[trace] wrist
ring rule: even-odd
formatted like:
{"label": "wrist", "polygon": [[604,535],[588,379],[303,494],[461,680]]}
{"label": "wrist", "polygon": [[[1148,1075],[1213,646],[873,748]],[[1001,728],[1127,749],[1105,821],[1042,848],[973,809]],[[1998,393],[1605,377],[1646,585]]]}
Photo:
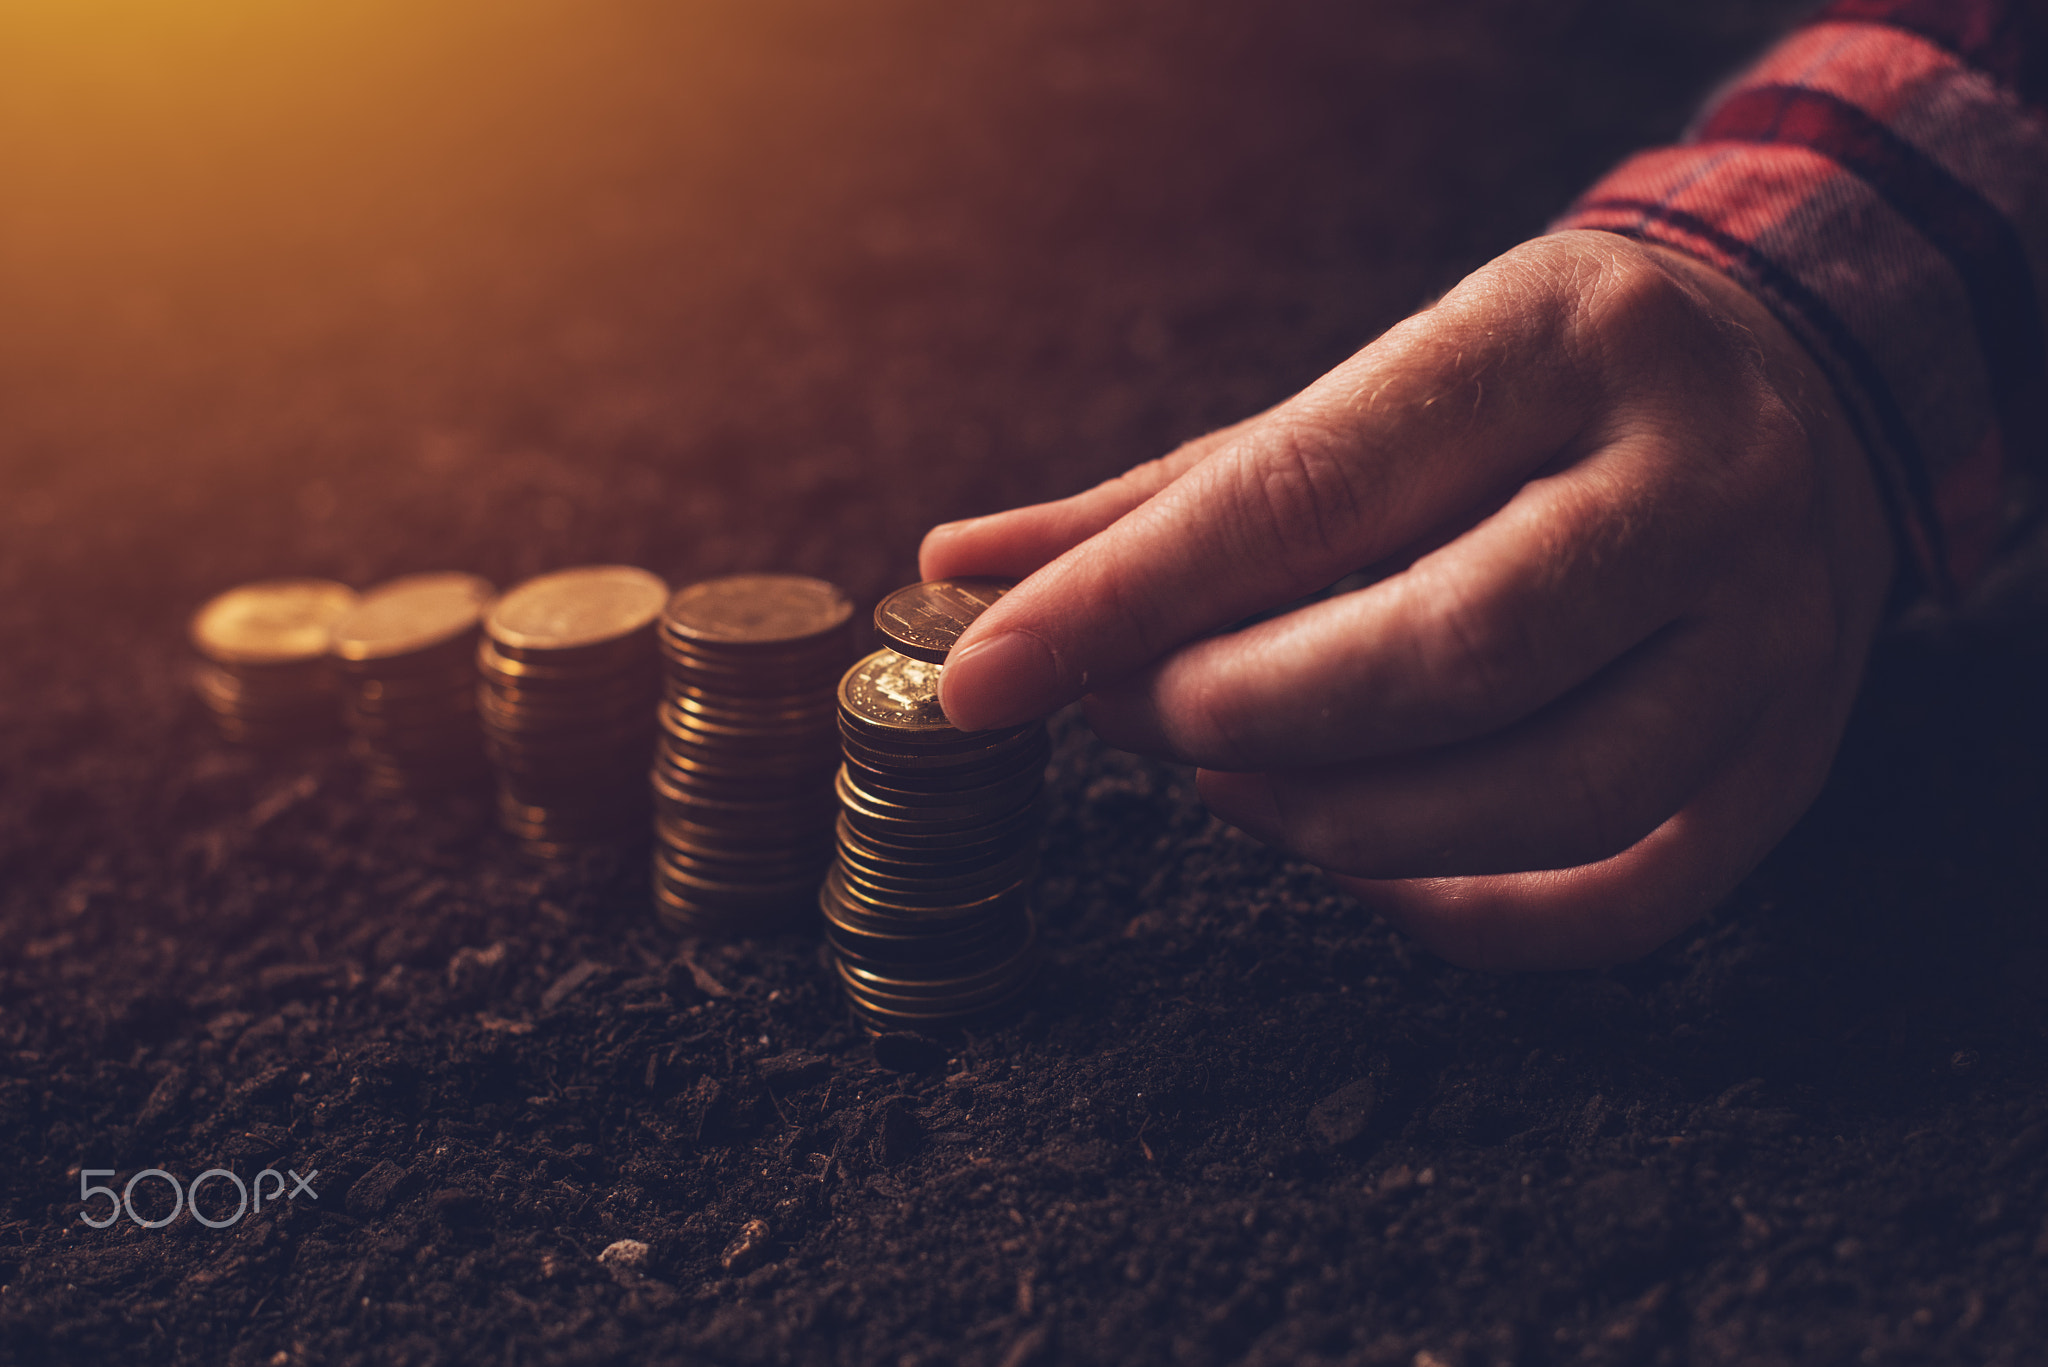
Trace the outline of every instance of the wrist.
{"label": "wrist", "polygon": [[1887,515],[1873,461],[1822,368],[1799,338],[1750,289],[1711,265],[1666,245],[1624,239],[1644,260],[1688,292],[1735,350],[1748,353],[1763,384],[1798,423],[1819,480],[1817,495],[1822,530],[1841,585],[1874,629],[1898,567],[1897,536]]}

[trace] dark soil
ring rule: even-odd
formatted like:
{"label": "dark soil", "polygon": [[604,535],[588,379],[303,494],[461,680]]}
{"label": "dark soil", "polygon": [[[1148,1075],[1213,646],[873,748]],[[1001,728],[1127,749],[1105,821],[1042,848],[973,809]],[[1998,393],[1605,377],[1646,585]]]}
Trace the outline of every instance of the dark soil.
{"label": "dark soil", "polygon": [[[0,1251],[0,1359],[13,1362],[1356,1362],[1388,1365],[2033,1362],[2048,1339],[2048,931],[2048,664],[2042,616],[1886,646],[1827,794],[1794,835],[1706,924],[1629,970],[1502,980],[1455,971],[1414,950],[1319,878],[1206,818],[1184,773],[1111,752],[1062,717],[1041,898],[1051,957],[1043,991],[1018,1020],[945,1040],[868,1039],[846,1021],[805,938],[730,947],[680,944],[653,921],[637,865],[536,872],[471,804],[380,805],[337,749],[258,757],[219,744],[182,680],[184,618],[213,591],[280,572],[374,580],[444,566],[510,580],[565,563],[624,559],[675,579],[772,567],[827,574],[868,598],[908,578],[931,522],[1072,490],[1282,397],[1468,268],[1531,232],[1628,146],[1671,135],[1703,90],[1786,20],[1790,4],[1265,3],[1246,6],[645,1],[163,5],[108,0],[0,24]],[[319,1173],[228,1228],[82,1224],[80,1169]],[[155,1178],[135,1190],[142,1215],[169,1208]]]}

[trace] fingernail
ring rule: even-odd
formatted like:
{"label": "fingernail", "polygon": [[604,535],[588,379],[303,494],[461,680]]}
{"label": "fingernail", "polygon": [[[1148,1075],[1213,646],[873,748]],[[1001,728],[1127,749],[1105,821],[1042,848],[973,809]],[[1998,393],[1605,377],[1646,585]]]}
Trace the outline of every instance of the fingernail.
{"label": "fingernail", "polygon": [[1044,716],[1061,702],[1058,668],[1050,649],[1036,635],[1012,630],[948,655],[941,683],[941,704],[950,722],[964,732],[1016,725]]}

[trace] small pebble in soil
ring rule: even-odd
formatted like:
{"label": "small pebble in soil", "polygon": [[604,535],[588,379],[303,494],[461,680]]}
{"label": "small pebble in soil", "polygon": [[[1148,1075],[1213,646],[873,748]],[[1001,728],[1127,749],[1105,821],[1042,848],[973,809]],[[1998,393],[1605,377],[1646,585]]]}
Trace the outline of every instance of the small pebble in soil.
{"label": "small pebble in soil", "polygon": [[639,1269],[647,1263],[651,1251],[649,1245],[641,1241],[629,1239],[621,1239],[607,1246],[598,1256],[598,1262],[608,1268]]}
{"label": "small pebble in soil", "polygon": [[1310,1110],[1306,1124],[1312,1136],[1324,1148],[1339,1148],[1354,1141],[1370,1127],[1376,1105],[1376,1090],[1371,1080],[1361,1079],[1348,1084],[1325,1098]]}
{"label": "small pebble in soil", "polygon": [[764,1257],[771,1235],[770,1227],[765,1220],[752,1219],[742,1225],[737,1236],[726,1248],[721,1256],[721,1266],[728,1272],[741,1272],[749,1269]]}

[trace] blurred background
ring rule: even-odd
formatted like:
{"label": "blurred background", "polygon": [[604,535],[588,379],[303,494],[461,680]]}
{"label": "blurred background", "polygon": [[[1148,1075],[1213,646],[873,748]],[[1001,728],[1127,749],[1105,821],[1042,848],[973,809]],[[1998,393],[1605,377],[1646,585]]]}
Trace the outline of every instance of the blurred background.
{"label": "blurred background", "polygon": [[1673,135],[1701,93],[1786,21],[1795,5],[1280,0],[1195,10],[1157,0],[964,7],[935,0],[438,0],[0,0],[0,721],[0,766],[43,839],[103,829],[107,802],[199,716],[182,683],[185,618],[211,594],[249,578],[316,573],[361,586],[410,570],[465,568],[501,583],[578,561],[638,562],[675,581],[763,567],[824,574],[866,599],[913,576],[918,538],[935,521],[1070,492],[1282,398],[1477,263],[1530,233],[1630,146]]}
{"label": "blurred background", "polygon": [[7,582],[107,606],[132,595],[166,611],[249,575],[317,571],[357,582],[456,560],[503,580],[587,557],[634,559],[671,575],[770,565],[832,573],[867,591],[902,577],[930,520],[1069,491],[1282,397],[1475,263],[1541,226],[1578,185],[1635,142],[1670,134],[1706,83],[1759,42],[1789,5],[1683,6],[1266,2],[1191,12],[1162,3],[975,6],[896,0],[854,7],[811,0],[346,0],[7,0],[0,4],[0,513],[39,546],[4,554]]}

